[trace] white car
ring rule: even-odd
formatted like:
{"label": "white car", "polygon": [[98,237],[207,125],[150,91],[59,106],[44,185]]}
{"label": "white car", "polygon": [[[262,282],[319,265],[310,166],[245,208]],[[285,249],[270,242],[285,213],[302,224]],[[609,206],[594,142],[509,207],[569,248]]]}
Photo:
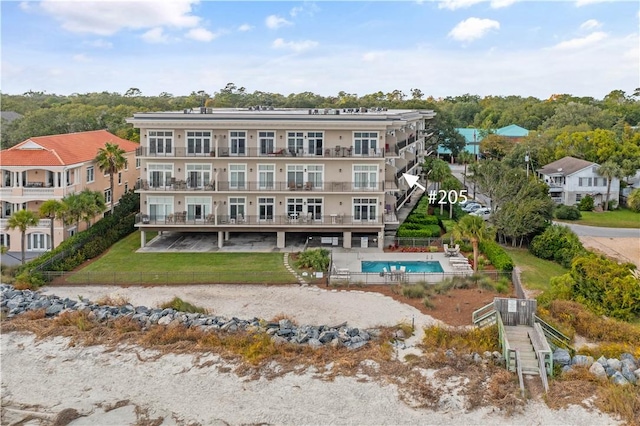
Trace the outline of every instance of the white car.
{"label": "white car", "polygon": [[470,215],[478,216],[483,218],[484,220],[488,220],[491,214],[492,213],[490,208],[486,207],[482,207],[470,213]]}
{"label": "white car", "polygon": [[479,204],[477,203],[468,203],[461,209],[464,211],[468,213],[470,213],[478,209],[482,208],[483,207]]}

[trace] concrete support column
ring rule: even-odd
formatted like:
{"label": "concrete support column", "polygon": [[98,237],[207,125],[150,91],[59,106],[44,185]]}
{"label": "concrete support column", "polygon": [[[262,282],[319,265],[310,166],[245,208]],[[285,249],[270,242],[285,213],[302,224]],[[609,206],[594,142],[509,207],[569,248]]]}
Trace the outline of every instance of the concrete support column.
{"label": "concrete support column", "polygon": [[378,234],[378,248],[380,249],[384,249],[384,231],[379,231]]}
{"label": "concrete support column", "polygon": [[285,238],[286,232],[282,231],[278,231],[277,234],[277,248],[285,248]]}
{"label": "concrete support column", "polygon": [[224,240],[227,241],[229,240],[230,236],[230,232],[226,231],[225,233],[224,231]]}
{"label": "concrete support column", "polygon": [[344,231],[343,234],[343,248],[351,248],[351,241],[352,235],[351,231]]}
{"label": "concrete support column", "polygon": [[222,231],[218,231],[218,248],[222,248],[224,244],[224,232]]}
{"label": "concrete support column", "polygon": [[141,240],[140,244],[141,248],[144,248],[146,244],[146,231],[142,230],[141,229],[140,236],[141,236]]}

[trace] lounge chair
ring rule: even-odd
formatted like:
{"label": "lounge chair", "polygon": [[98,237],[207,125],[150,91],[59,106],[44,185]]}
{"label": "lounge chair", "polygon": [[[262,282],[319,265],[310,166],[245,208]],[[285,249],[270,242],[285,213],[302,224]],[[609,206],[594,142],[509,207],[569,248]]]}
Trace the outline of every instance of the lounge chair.
{"label": "lounge chair", "polygon": [[406,273],[406,266],[402,265],[404,266],[400,266],[400,270],[402,273]]}

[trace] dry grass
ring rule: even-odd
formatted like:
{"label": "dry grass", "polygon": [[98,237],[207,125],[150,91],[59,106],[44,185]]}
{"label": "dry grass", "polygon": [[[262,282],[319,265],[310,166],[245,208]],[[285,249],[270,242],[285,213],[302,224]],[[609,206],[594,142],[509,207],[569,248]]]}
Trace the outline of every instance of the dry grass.
{"label": "dry grass", "polygon": [[118,307],[123,306],[130,304],[130,300],[126,297],[121,295],[106,295],[99,299],[94,302],[99,305],[110,306]]}
{"label": "dry grass", "polygon": [[498,331],[496,326],[483,328],[461,329],[447,328],[436,326],[425,328],[425,335],[422,344],[426,350],[441,349],[452,349],[465,353],[476,352],[481,354],[486,351],[492,352],[499,350]]}
{"label": "dry grass", "polygon": [[523,407],[523,400],[521,396],[517,376],[504,369],[500,369],[493,374],[490,379],[488,385],[487,401],[491,404],[506,410],[506,414],[511,414],[520,411]]}
{"label": "dry grass", "polygon": [[640,387],[631,385],[624,386],[616,385],[604,379],[598,379],[584,367],[575,367],[572,371],[562,374],[558,379],[551,382],[549,391],[546,397],[546,402],[548,406],[555,409],[564,408],[570,405],[578,405],[588,408],[596,407],[603,412],[617,415],[630,426],[640,426]]}

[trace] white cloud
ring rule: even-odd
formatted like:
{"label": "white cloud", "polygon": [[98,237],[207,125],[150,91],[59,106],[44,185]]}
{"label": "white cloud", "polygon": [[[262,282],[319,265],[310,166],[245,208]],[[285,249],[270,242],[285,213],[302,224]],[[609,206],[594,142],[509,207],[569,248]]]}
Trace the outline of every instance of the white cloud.
{"label": "white cloud", "polygon": [[280,17],[276,15],[269,15],[265,20],[265,25],[270,29],[276,29],[280,28],[284,26],[292,25],[292,23],[284,18]]}
{"label": "white cloud", "polygon": [[362,55],[362,60],[366,62],[373,62],[379,59],[385,58],[385,54],[382,52],[377,52],[373,51],[371,52],[367,52]]}
{"label": "white cloud", "polygon": [[110,42],[103,39],[96,39],[98,40],[84,42],[83,44],[87,46],[88,46],[101,49],[110,49],[113,47],[113,43]]}
{"label": "white cloud", "polygon": [[238,31],[245,32],[252,30],[254,27],[249,24],[243,24],[238,27]]}
{"label": "white cloud", "polygon": [[201,28],[193,28],[186,33],[184,37],[197,41],[207,42],[211,41],[217,37],[217,35],[208,30]]}
{"label": "white cloud", "polygon": [[438,7],[440,9],[445,9],[454,10],[462,8],[467,8],[475,4],[476,4],[481,2],[485,0],[443,0],[439,2]]}
{"label": "white cloud", "polygon": [[575,4],[577,6],[575,7],[580,7],[592,4],[606,2],[611,1],[613,0],[576,0]]}
{"label": "white cloud", "polygon": [[82,54],[77,54],[73,56],[73,60],[77,62],[89,62],[90,60],[86,55]]}
{"label": "white cloud", "polygon": [[607,38],[608,34],[604,32],[598,31],[600,32],[594,32],[584,37],[576,38],[558,43],[552,48],[558,50],[567,50],[578,49],[586,47],[597,43]]}
{"label": "white cloud", "polygon": [[[438,9],[445,9],[454,10],[458,9],[467,8],[479,3],[487,2],[487,0],[444,0],[440,1],[439,0]],[[507,7],[515,3],[520,0],[490,0],[489,3],[491,8],[495,8],[494,9]],[[422,1],[418,1],[418,4],[422,4]]]}
{"label": "white cloud", "polygon": [[599,28],[603,25],[600,22],[594,19],[589,19],[580,25],[580,29],[583,30],[590,30],[592,29]]}
{"label": "white cloud", "polygon": [[61,22],[63,28],[69,31],[81,33],[91,33],[101,35],[111,35],[123,29],[143,29],[161,27],[187,28],[196,27],[200,21],[199,17],[192,15],[192,5],[198,0],[174,0],[166,2],[146,1],[127,2],[123,1],[114,2],[106,1],[66,1],[44,0],[38,4],[42,10]]}
{"label": "white cloud", "polygon": [[290,41],[288,42],[281,38],[275,39],[272,44],[272,47],[276,49],[287,49],[291,50],[295,52],[300,52],[308,50],[316,47],[319,43],[315,41],[309,40],[305,40],[297,42]]}
{"label": "white cloud", "polygon": [[297,6],[292,8],[289,13],[291,17],[295,17],[302,14],[305,14],[309,16],[313,16],[315,12],[319,11],[319,7],[315,3],[311,2],[304,2],[301,6]]}
{"label": "white cloud", "polygon": [[447,34],[454,39],[460,41],[471,41],[483,37],[490,31],[494,29],[497,30],[501,27],[498,21],[487,19],[483,19],[472,17],[460,22]]}
{"label": "white cloud", "polygon": [[158,27],[147,31],[142,36],[142,38],[145,42],[157,44],[158,43],[165,43],[169,41],[168,36],[164,32],[162,28]]}

